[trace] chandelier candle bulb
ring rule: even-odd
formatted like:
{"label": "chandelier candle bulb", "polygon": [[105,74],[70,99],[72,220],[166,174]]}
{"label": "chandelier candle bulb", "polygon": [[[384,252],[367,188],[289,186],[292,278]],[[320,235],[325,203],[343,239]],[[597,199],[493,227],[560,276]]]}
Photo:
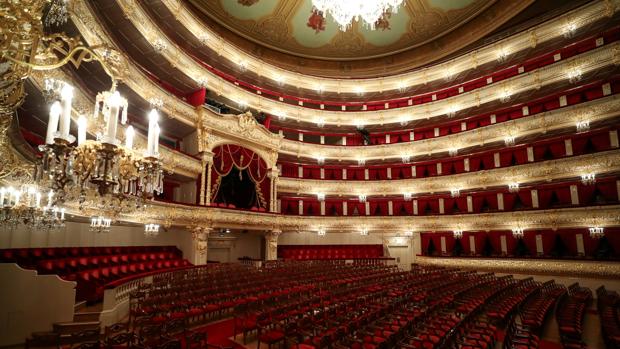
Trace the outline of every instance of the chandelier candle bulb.
{"label": "chandelier candle bulb", "polygon": [[77,122],[78,126],[78,135],[77,139],[78,145],[79,145],[83,144],[86,140],[86,136],[87,122],[86,118],[82,115],[80,115]]}
{"label": "chandelier candle bulb", "polygon": [[155,157],[157,153],[158,149],[159,130],[158,121],[159,116],[157,111],[153,108],[149,114],[148,144],[147,145],[147,155]]}
{"label": "chandelier candle bulb", "polygon": [[59,101],[55,101],[50,108],[49,119],[47,127],[46,140],[46,144],[54,144],[54,134],[57,132],[59,124],[59,120],[62,109]]}
{"label": "chandelier candle bulb", "polygon": [[51,207],[52,205],[53,195],[54,195],[52,190],[50,190],[47,196],[47,207]]}
{"label": "chandelier candle bulb", "polygon": [[109,114],[107,120],[107,128],[106,126],[107,132],[106,134],[107,138],[107,142],[112,144],[115,143],[118,120],[118,116],[120,103],[120,94],[116,90],[112,95],[109,100]]}
{"label": "chandelier candle bulb", "polygon": [[125,134],[125,144],[126,148],[131,149],[133,148],[133,143],[135,132],[133,126],[131,126],[131,125],[127,127]]}
{"label": "chandelier candle bulb", "polygon": [[73,87],[65,83],[61,91],[62,116],[60,118],[59,127],[60,137],[65,140],[69,139],[70,124],[71,118],[71,107],[73,95]]}

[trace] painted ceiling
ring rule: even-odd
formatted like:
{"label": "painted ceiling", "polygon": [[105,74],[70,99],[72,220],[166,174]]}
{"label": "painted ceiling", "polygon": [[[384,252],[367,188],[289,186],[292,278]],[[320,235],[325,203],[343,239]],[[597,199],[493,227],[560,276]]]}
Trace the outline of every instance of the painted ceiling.
{"label": "painted ceiling", "polygon": [[477,16],[494,3],[496,0],[406,0],[397,13],[386,14],[377,24],[377,29],[372,30],[359,23],[354,23],[352,27],[345,32],[340,31],[335,21],[329,16],[324,17],[313,9],[311,0],[190,0],[196,8],[224,27],[241,36],[256,43],[284,53],[308,58],[332,60],[358,60],[386,56],[409,50],[450,33]]}

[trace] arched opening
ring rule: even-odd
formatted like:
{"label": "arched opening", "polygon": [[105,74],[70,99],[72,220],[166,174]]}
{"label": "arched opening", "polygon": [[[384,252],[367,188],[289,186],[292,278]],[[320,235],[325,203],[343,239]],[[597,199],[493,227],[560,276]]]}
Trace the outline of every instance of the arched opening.
{"label": "arched opening", "polygon": [[259,197],[257,194],[255,183],[251,179],[247,170],[241,170],[234,166],[233,166],[229,173],[221,178],[221,181],[215,202],[226,204],[227,206],[232,204],[237,208],[250,209],[253,207],[261,207]]}
{"label": "arched opening", "polygon": [[268,171],[268,165],[258,154],[251,150],[237,145],[225,144],[212,149],[214,154],[212,168],[211,197],[213,203],[223,207],[249,209],[264,210],[268,207],[270,198],[271,184],[267,175]]}

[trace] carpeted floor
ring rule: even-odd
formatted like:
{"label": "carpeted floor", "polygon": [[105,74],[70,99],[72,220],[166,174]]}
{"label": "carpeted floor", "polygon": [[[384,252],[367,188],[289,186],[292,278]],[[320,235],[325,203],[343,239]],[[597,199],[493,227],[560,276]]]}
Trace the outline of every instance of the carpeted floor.
{"label": "carpeted floor", "polygon": [[208,325],[204,327],[200,328],[200,331],[205,331],[208,335],[208,340],[209,344],[220,345],[220,346],[229,347],[236,349],[245,349],[245,347],[229,339],[230,336],[231,338],[234,334],[234,319],[226,319]]}

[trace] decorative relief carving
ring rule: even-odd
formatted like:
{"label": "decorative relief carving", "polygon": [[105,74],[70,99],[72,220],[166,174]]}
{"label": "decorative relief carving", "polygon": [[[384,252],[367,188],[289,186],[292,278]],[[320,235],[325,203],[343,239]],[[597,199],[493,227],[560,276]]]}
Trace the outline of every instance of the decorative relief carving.
{"label": "decorative relief carving", "polygon": [[334,146],[306,143],[284,139],[279,153],[312,158],[318,154],[328,159],[350,160],[355,161],[361,157],[365,159],[400,158],[401,154],[407,154],[412,157],[430,154],[447,152],[453,148],[461,148],[498,142],[504,142],[505,136],[522,136],[533,135],[567,127],[573,127],[578,121],[587,120],[591,122],[604,120],[613,118],[620,114],[620,96],[614,95],[579,105],[534,115],[455,134],[441,137],[411,142],[371,146]]}
{"label": "decorative relief carving", "polygon": [[278,193],[313,194],[320,192],[329,195],[357,195],[361,193],[369,195],[400,195],[404,193],[425,193],[448,192],[456,187],[462,190],[498,186],[504,186],[511,182],[522,183],[545,181],[557,179],[572,178],[582,173],[595,173],[600,174],[620,171],[620,150],[612,150],[601,153],[577,156],[541,162],[460,174],[445,176],[396,180],[352,181],[316,180],[280,177],[278,188]]}
{"label": "decorative relief carving", "polygon": [[582,277],[605,278],[616,279],[620,278],[620,269],[616,262],[580,261],[536,260],[521,260],[513,258],[500,259],[462,258],[446,258],[428,257],[416,256],[415,262],[425,265],[432,265],[464,269],[473,269],[479,271],[541,275],[564,275],[572,277]]}
{"label": "decorative relief carving", "polygon": [[[407,113],[411,120],[444,115],[448,106],[458,104],[461,109],[467,109],[478,104],[498,100],[500,87],[494,84],[476,90],[476,93],[467,92],[463,94],[420,106],[415,106],[386,110],[381,113],[351,112],[346,113],[323,110],[312,110],[304,107],[294,106],[262,97],[232,84],[222,82],[219,93],[236,96],[245,100],[250,107],[275,114],[282,112],[286,113],[289,117],[300,121],[313,122],[319,117],[329,124],[354,125],[357,120],[364,120],[367,125],[380,123],[401,122],[403,113]],[[533,86],[537,88],[566,79],[566,66],[577,60],[585,62],[580,68],[584,74],[612,63],[612,50],[619,43],[613,43],[546,67],[538,69],[534,72],[520,74],[503,82],[511,85],[514,94],[531,90]],[[197,77],[211,74],[210,79],[217,81],[223,81],[220,77],[212,74],[173,44],[161,54],[170,62],[178,62],[178,68],[189,77]],[[146,38],[154,32],[160,37],[166,37],[147,14],[138,6],[133,16],[129,19]],[[123,9],[127,4],[136,2],[133,0],[123,0],[118,2]],[[218,89],[218,84],[213,82],[214,90]],[[428,109],[429,113],[421,112]],[[300,86],[308,85],[306,82]]]}
{"label": "decorative relief carving", "polygon": [[[417,69],[413,72],[386,77],[381,79],[355,80],[343,86],[343,79],[328,79],[281,69],[275,66],[270,65],[250,54],[223,40],[207,40],[206,45],[219,54],[225,53],[224,57],[239,57],[248,63],[248,69],[254,70],[259,67],[265,67],[262,76],[284,76],[289,83],[294,86],[310,86],[320,84],[324,86],[324,91],[341,93],[354,92],[356,86],[363,86],[366,91],[384,91],[386,86],[398,86],[398,81],[404,80],[413,81],[418,81],[423,84],[444,78],[446,68],[450,66],[455,68],[455,75],[497,60],[497,52],[492,45],[448,61],[444,64],[437,65],[424,69]],[[518,52],[556,38],[563,34],[557,29],[562,26],[568,16],[578,17],[577,25],[581,27],[613,14],[618,4],[618,0],[607,0],[603,2],[593,2],[572,12],[547,21],[525,32],[513,35],[498,42],[505,47],[510,47],[512,52]],[[197,38],[201,33],[207,33],[211,37],[219,37],[213,29],[204,24],[187,5],[175,0],[162,0],[162,4],[170,9],[177,21],[185,26],[190,33],[196,33]],[[321,23],[317,23],[317,19],[322,18],[318,14],[310,27],[321,32]],[[411,30],[421,31],[425,30],[419,25]],[[413,20],[410,25],[414,26],[419,23]]]}

